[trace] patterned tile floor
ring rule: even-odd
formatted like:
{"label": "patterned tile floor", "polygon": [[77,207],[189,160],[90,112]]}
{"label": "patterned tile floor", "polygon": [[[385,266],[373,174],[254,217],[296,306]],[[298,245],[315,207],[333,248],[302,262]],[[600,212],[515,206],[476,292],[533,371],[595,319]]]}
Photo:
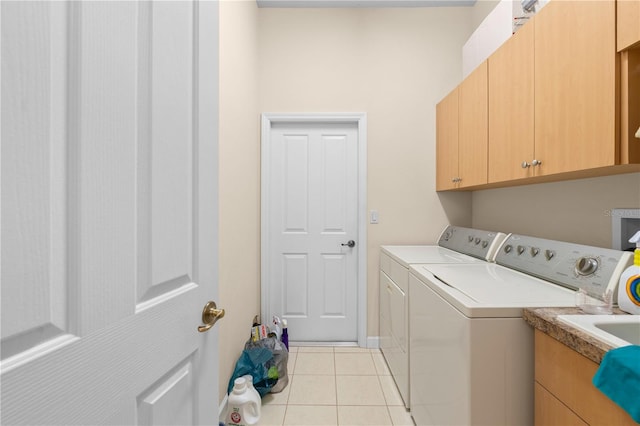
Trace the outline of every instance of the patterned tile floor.
{"label": "patterned tile floor", "polygon": [[350,347],[297,347],[291,346],[289,356],[288,371],[290,383],[280,394],[269,394],[263,398],[260,426],[287,425],[303,426],[310,425],[341,425],[393,425],[414,426],[413,422],[403,403],[383,356],[379,350]]}

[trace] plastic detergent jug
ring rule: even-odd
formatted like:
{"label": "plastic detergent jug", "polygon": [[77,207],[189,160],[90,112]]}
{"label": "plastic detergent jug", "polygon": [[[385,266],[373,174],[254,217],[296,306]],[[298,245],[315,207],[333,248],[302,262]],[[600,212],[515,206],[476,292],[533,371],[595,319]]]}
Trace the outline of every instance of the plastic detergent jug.
{"label": "plastic detergent jug", "polygon": [[242,376],[246,381],[247,387],[249,391],[250,392],[255,395],[255,400],[259,402],[258,407],[258,417],[260,416],[261,408],[261,398],[259,393],[255,388],[253,385],[253,378],[251,375],[247,374],[247,375]]}
{"label": "plastic detergent jug", "polygon": [[228,398],[228,405],[227,426],[246,426],[257,425],[260,417],[260,413],[261,401],[258,393],[256,398],[257,391],[253,393],[247,384],[247,380],[242,376],[234,380],[234,386],[232,391]]}
{"label": "plastic detergent jug", "polygon": [[618,302],[620,309],[631,314],[640,315],[640,230],[628,241],[636,244],[636,248],[634,252],[634,264],[626,269],[620,277],[618,288]]}

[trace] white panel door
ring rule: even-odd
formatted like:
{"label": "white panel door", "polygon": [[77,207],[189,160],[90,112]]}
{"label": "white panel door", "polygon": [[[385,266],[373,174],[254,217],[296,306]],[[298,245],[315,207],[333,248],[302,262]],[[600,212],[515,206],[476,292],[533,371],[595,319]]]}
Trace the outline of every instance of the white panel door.
{"label": "white panel door", "polygon": [[1,26],[1,339],[1,424],[146,424],[217,424],[217,330],[199,334],[203,305],[217,296],[217,63],[218,11],[216,2],[48,2],[4,1],[0,4]]}
{"label": "white panel door", "polygon": [[[290,341],[325,342],[354,342],[358,340],[357,292],[358,274],[358,128],[356,123],[273,123],[271,130],[269,192],[269,244],[267,256],[269,264],[270,313],[286,318],[289,324]],[[350,239],[356,243],[352,248],[346,245]]]}

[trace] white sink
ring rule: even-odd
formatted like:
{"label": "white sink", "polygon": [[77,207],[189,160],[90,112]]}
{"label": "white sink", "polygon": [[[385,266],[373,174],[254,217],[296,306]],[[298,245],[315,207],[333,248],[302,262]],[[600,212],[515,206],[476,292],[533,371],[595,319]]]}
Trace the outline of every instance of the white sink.
{"label": "white sink", "polygon": [[614,347],[619,347],[631,345],[640,345],[640,315],[559,315],[557,318],[560,322],[571,326],[605,342]]}

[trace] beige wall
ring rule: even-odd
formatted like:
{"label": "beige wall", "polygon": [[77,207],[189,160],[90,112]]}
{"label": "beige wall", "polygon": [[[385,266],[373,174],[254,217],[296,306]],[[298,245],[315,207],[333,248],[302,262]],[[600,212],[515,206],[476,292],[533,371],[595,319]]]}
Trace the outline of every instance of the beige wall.
{"label": "beige wall", "polygon": [[220,6],[220,305],[227,310],[227,316],[220,324],[220,397],[224,397],[229,376],[247,338],[250,321],[260,308],[260,169],[259,112],[366,112],[368,116],[368,208],[380,212],[380,225],[368,225],[368,336],[378,335],[378,247],[383,244],[433,243],[444,225],[450,223],[604,246],[611,245],[610,218],[606,213],[613,207],[640,207],[640,174],[462,193],[435,193],[435,104],[461,81],[461,46],[490,9],[483,0],[473,8],[345,9],[258,9],[253,1],[221,1]]}
{"label": "beige wall", "polygon": [[[471,20],[470,24],[472,29],[475,30],[482,22],[492,10],[496,7],[500,0],[478,0],[472,8],[471,15]],[[519,0],[512,0],[517,1]]]}
{"label": "beige wall", "polygon": [[406,8],[402,9],[261,9],[259,15],[259,65],[260,111],[285,113],[296,112],[366,112],[368,123],[368,193],[368,209],[379,210],[380,224],[368,226],[368,336],[378,336],[378,266],[379,246],[383,244],[433,243],[441,230],[449,221],[470,225],[470,194],[446,194],[439,197],[435,192],[435,104],[458,83],[461,77],[461,47],[469,34],[469,8],[436,8],[420,9]]}
{"label": "beige wall", "polygon": [[250,1],[222,1],[220,7],[220,303],[227,311],[227,316],[220,324],[220,396],[225,396],[227,381],[246,340],[251,319],[260,308],[260,169],[259,112],[367,112],[368,119],[368,207],[380,211],[380,225],[368,225],[368,336],[378,336],[378,249],[381,244],[432,243],[447,222],[471,225],[470,194],[435,194],[435,104],[459,82],[461,73],[461,47],[469,34],[470,8],[393,9],[259,9]]}
{"label": "beige wall", "polygon": [[614,208],[640,208],[640,173],[604,177],[481,191],[474,192],[472,196],[473,226],[477,228],[517,233],[602,247],[611,247],[612,240],[610,211]]}
{"label": "beige wall", "polygon": [[220,184],[219,195],[220,214],[219,223],[219,305],[226,309],[226,317],[219,323],[220,331],[219,346],[220,350],[219,387],[220,399],[226,395],[226,387],[237,359],[240,354],[249,335],[252,317],[260,310],[260,238],[259,169],[260,165],[259,148],[259,116],[257,106],[257,8],[254,1],[220,1],[220,91],[219,180]]}

